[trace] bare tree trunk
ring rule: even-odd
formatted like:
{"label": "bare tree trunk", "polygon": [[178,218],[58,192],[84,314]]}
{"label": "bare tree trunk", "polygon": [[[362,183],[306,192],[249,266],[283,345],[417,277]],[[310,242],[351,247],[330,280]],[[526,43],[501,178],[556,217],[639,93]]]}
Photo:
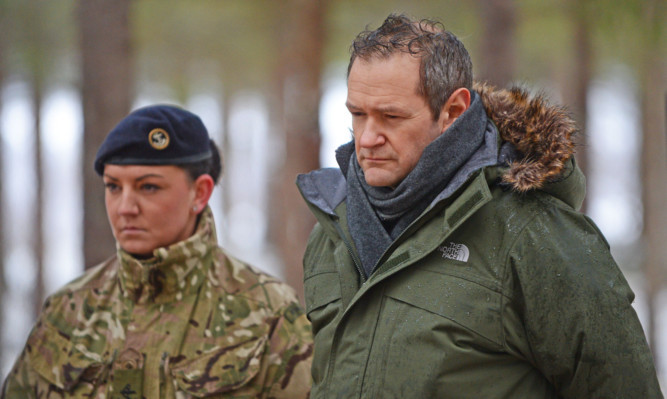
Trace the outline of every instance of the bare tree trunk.
{"label": "bare tree trunk", "polygon": [[[2,156],[4,148],[2,125],[0,122],[0,321],[4,322],[6,285],[4,277],[5,265],[5,236],[4,209],[4,170],[2,160]],[[4,88],[5,68],[5,63],[4,52],[7,47],[4,37],[0,37],[0,115],[2,115],[3,102],[2,101],[2,93]],[[2,363],[4,350],[4,346],[2,343],[3,334],[0,333],[0,379],[4,379],[5,373]],[[4,17],[0,15],[0,31],[5,31],[7,24]]]}
{"label": "bare tree trunk", "polygon": [[643,135],[641,161],[642,180],[643,186],[642,194],[644,214],[643,221],[643,247],[645,252],[644,271],[647,284],[647,303],[649,310],[647,334],[657,365],[659,364],[657,356],[660,351],[658,347],[658,333],[656,327],[656,297],[662,288],[667,262],[667,211],[665,207],[667,203],[667,143],[665,119],[667,115],[667,79],[666,68],[667,61],[664,56],[665,35],[663,26],[666,16],[660,12],[659,0],[647,0],[644,4],[644,28],[646,32],[646,39],[644,45],[644,57],[642,61],[642,125]]}
{"label": "bare tree trunk", "polygon": [[[589,29],[590,22],[586,0],[574,0],[569,5],[569,14],[574,25],[573,34],[574,53],[572,59],[574,64],[567,80],[565,81],[566,101],[568,108],[573,115],[580,129],[580,133],[576,139],[577,148],[576,159],[579,166],[586,176],[589,172],[588,149],[588,140],[586,132],[587,116],[588,109],[587,104],[588,87],[590,83],[592,58],[591,54],[593,50]],[[581,211],[586,212],[586,200],[582,206]]]}
{"label": "bare tree trunk", "polygon": [[[221,155],[223,167],[223,174],[221,182],[222,190],[221,194],[222,200],[222,212],[223,218],[229,218],[231,207],[231,190],[230,179],[225,177],[228,172],[226,167],[229,163],[231,156],[229,133],[230,129],[230,117],[232,94],[232,89],[226,85],[223,88],[223,92],[221,110],[222,117],[221,120],[221,141],[219,144],[219,148]],[[222,231],[218,233],[224,237],[225,243],[229,239],[227,231]]]}
{"label": "bare tree trunk", "polygon": [[283,42],[285,49],[281,54],[282,82],[282,90],[283,120],[285,132],[285,158],[279,177],[281,181],[280,197],[276,207],[272,209],[277,226],[280,230],[277,239],[284,266],[286,282],[296,289],[301,295],[303,291],[303,282],[302,259],[308,236],[314,224],[314,218],[308,210],[295,185],[296,176],[319,167],[320,136],[319,131],[319,105],[321,93],[320,84],[323,56],[325,0],[289,0],[284,12],[285,20]]}
{"label": "bare tree trunk", "polygon": [[84,260],[86,267],[90,267],[110,256],[114,252],[115,244],[107,221],[103,198],[104,194],[100,179],[93,170],[93,163],[97,150],[107,133],[129,112],[133,95],[133,67],[129,24],[130,0],[79,0],[78,11],[82,56],[82,89],[84,120],[83,158],[84,178]]}
{"label": "bare tree trunk", "polygon": [[41,135],[42,121],[41,114],[44,95],[44,87],[43,78],[38,71],[33,77],[32,86],[32,96],[34,115],[34,165],[36,179],[35,184],[35,211],[32,230],[32,251],[34,255],[36,268],[36,276],[35,287],[33,295],[35,319],[41,311],[42,304],[44,299],[45,286],[44,281],[44,174]]}
{"label": "bare tree trunk", "polygon": [[516,71],[516,41],[515,37],[517,21],[516,8],[514,0],[478,0],[477,4],[481,15],[483,29],[480,54],[482,61],[479,68],[478,79],[499,87],[504,87],[511,83]]}
{"label": "bare tree trunk", "polygon": [[[267,216],[268,221],[267,232],[267,240],[271,249],[275,251],[280,258],[282,265],[286,264],[282,251],[285,218],[281,211],[284,201],[282,197],[283,181],[282,169],[285,162],[285,133],[284,112],[283,83],[286,79],[287,69],[284,63],[284,53],[278,53],[272,58],[277,61],[272,71],[273,75],[264,94],[269,105],[268,110],[268,118],[272,127],[271,132],[273,136],[268,139],[273,140],[275,156],[271,160],[275,163],[269,165],[269,201]],[[282,45],[285,40],[285,21],[277,18],[269,21],[274,32],[274,46]],[[269,0],[265,0],[266,6],[270,13],[276,14],[279,10],[278,4]]]}

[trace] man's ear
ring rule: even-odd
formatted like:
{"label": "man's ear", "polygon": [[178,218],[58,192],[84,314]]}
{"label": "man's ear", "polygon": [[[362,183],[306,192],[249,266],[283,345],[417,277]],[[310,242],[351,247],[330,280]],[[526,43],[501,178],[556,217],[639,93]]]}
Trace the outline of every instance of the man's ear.
{"label": "man's ear", "polygon": [[471,94],[469,90],[465,88],[459,88],[453,92],[444,105],[441,111],[440,117],[438,121],[441,127],[441,132],[443,132],[461,115],[469,108],[471,99]]}
{"label": "man's ear", "polygon": [[193,210],[198,214],[204,209],[208,202],[212,194],[213,189],[215,184],[212,177],[207,174],[203,174],[198,177],[194,182],[195,196],[193,201],[194,203]]}

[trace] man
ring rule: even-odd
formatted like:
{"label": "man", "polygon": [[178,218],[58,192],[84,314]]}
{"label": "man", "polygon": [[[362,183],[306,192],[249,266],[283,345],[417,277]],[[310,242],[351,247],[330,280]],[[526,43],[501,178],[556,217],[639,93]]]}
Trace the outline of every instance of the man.
{"label": "man", "polygon": [[634,296],[611,256],[606,241],[592,221],[577,212],[584,196],[584,178],[574,164],[572,138],[576,128],[565,112],[519,90],[508,91],[473,85],[470,58],[459,40],[436,23],[391,14],[377,30],[362,33],[354,40],[348,72],[347,106],[352,115],[353,140],[336,151],[340,169],[323,169],[299,176],[297,184],[318,221],[310,237],[304,260],[306,306],[315,336],[312,398],[662,398],[647,341],[631,304]]}

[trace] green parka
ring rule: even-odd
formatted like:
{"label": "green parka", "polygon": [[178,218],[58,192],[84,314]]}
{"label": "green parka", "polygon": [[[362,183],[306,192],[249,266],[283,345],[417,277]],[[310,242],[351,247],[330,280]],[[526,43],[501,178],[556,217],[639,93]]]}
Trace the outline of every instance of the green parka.
{"label": "green parka", "polygon": [[549,107],[539,98],[530,100],[523,91],[498,91],[478,85],[487,113],[499,130],[499,143],[510,142],[524,156],[509,166],[492,166],[477,171],[451,195],[432,204],[390,245],[367,280],[364,275],[346,223],[346,182],[339,169],[324,169],[299,176],[297,184],[318,222],[311,234],[304,259],[305,299],[315,338],[312,398],[458,398],[533,398],[662,398],[653,362],[641,325],[631,305],[634,295],[610,253],[608,243],[591,220],[577,211],[584,196],[584,177],[571,159],[573,124],[560,109]]}

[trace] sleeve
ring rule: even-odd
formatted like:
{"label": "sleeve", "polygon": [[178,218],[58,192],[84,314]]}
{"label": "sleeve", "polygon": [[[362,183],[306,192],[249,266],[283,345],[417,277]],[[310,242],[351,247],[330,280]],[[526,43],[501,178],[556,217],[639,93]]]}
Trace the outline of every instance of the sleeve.
{"label": "sleeve", "polygon": [[72,343],[65,333],[54,325],[51,320],[62,320],[66,317],[63,312],[53,311],[59,307],[50,307],[53,301],[47,300],[44,309],[29,335],[22,351],[4,383],[1,399],[43,398],[47,397],[51,398],[92,396],[97,379],[104,371],[104,367],[97,367],[101,364],[79,354],[73,348]]}
{"label": "sleeve", "polygon": [[634,295],[610,253],[608,244],[592,221],[575,213],[568,213],[561,210],[539,215],[523,230],[509,254],[510,270],[514,277],[513,300],[523,323],[524,332],[530,353],[525,354],[564,398],[662,398],[652,357],[642,327],[632,306]]}
{"label": "sleeve", "polygon": [[24,349],[11,370],[4,382],[1,394],[0,399],[29,399],[36,398],[34,391],[30,388],[35,385],[34,376],[31,376],[31,372],[26,353],[25,347]]}
{"label": "sleeve", "polygon": [[43,379],[37,371],[50,368],[59,360],[62,347],[62,337],[52,330],[48,328],[45,322],[45,314],[42,313],[32,329],[21,352],[3,384],[1,399],[25,399],[42,397],[50,388],[49,383]]}
{"label": "sleeve", "polygon": [[269,339],[268,348],[270,365],[267,371],[267,384],[270,385],[268,398],[280,398],[291,399],[308,398],[312,384],[310,371],[312,359],[313,348],[311,326],[301,306],[292,301],[280,310],[280,317]]}

